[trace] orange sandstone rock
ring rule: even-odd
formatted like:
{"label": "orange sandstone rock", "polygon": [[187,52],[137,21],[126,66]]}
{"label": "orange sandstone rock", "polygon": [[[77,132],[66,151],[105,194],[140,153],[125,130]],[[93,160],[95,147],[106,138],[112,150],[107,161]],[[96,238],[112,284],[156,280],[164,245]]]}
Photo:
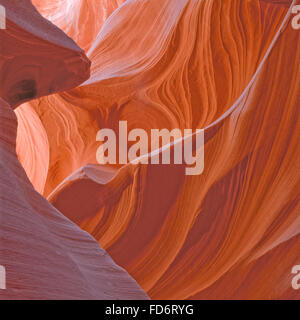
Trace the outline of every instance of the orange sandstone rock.
{"label": "orange sandstone rock", "polygon": [[[118,266],[90,235],[79,228],[56,209],[34,189],[16,155],[17,118],[13,108],[26,100],[68,89],[79,84],[89,76],[89,61],[78,46],[62,32],[40,16],[29,1],[0,0],[0,4],[6,6],[7,18],[7,30],[0,30],[1,43],[0,52],[0,256],[0,263],[6,270],[6,290],[0,290],[0,299],[147,299],[148,297],[139,286],[128,274],[125,270]],[[35,138],[31,141],[19,136],[23,144],[18,150],[25,153],[31,145],[33,152],[39,152],[27,162],[33,169],[41,157],[39,170],[47,170],[47,151],[48,146],[46,133],[39,136],[37,132],[43,128],[36,112],[27,110],[25,118],[20,118],[22,123],[19,130],[29,130]],[[32,175],[34,178],[43,180],[45,176]]]}
{"label": "orange sandstone rock", "polygon": [[[19,156],[34,186],[61,212],[93,236],[118,264],[125,268],[152,298],[171,299],[238,299],[299,299],[299,292],[291,288],[292,266],[300,264],[299,175],[299,151],[298,147],[300,86],[299,78],[300,33],[291,28],[291,7],[296,1],[222,0],[209,1],[189,0],[158,0],[116,2],[91,1],[92,5],[87,8],[85,0],[71,1],[35,1],[40,11],[83,45],[91,62],[91,77],[78,88],[32,101],[18,110],[18,119],[24,123],[19,130],[18,145],[22,142],[36,144],[34,136],[38,131],[40,147],[48,150],[47,159],[38,159],[36,150],[30,150],[28,156],[19,146]],[[135,165],[98,166],[96,162],[96,135],[99,129],[106,128],[117,129],[120,120],[128,120],[128,129],[141,128],[149,132],[154,128],[200,128],[205,130],[205,168],[202,176],[186,177],[183,166]],[[112,13],[107,20],[97,4]],[[38,162],[37,170],[29,163],[28,158]],[[32,117],[36,130],[27,127]],[[80,21],[85,21],[87,16],[90,20],[79,29]]]}

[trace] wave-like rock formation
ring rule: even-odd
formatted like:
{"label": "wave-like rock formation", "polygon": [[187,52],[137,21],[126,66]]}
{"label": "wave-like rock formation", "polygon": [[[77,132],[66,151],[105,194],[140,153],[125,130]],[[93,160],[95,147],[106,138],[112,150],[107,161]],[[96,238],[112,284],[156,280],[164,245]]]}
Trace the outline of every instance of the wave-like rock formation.
{"label": "wave-like rock formation", "polygon": [[[153,299],[299,299],[300,292],[291,287],[293,265],[300,265],[299,162],[300,34],[291,27],[291,8],[297,1],[237,0],[137,0],[117,1],[95,0],[33,0],[39,11],[83,47],[91,61],[91,76],[80,87],[37,99],[24,104],[16,111],[19,122],[17,145],[18,156],[36,190],[49,200],[54,207],[95,238],[119,265],[126,270]],[[101,166],[96,163],[96,153],[100,143],[95,141],[98,130],[104,128],[117,129],[120,120],[128,121],[128,129],[143,128],[148,134],[152,128],[205,129],[205,168],[202,175],[186,176],[183,165],[145,165],[132,163],[125,165]]]}
{"label": "wave-like rock formation", "polygon": [[[39,15],[29,1],[11,0],[7,1],[1,0],[0,4],[5,6],[7,17],[7,30],[0,30],[1,43],[0,58],[0,97],[0,264],[6,269],[6,290],[0,290],[0,299],[148,299],[143,291],[124,269],[118,266],[90,235],[82,230],[56,209],[34,189],[19,161],[16,154],[17,118],[12,109],[24,101],[37,97],[69,89],[88,78],[90,63],[81,49],[61,31]],[[34,157],[22,158],[26,167],[43,171],[47,169],[49,155],[47,135],[35,111],[28,106],[25,119],[30,122],[20,120],[19,130],[32,134],[19,136],[19,153],[30,154],[37,152]],[[46,176],[28,176],[32,179],[40,179],[41,187]]]}

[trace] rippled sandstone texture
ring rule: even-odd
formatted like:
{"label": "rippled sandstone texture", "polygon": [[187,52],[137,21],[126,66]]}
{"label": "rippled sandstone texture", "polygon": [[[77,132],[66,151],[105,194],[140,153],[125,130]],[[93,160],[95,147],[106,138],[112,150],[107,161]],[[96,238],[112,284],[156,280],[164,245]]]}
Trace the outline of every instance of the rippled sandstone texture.
{"label": "rippled sandstone texture", "polygon": [[[296,1],[238,0],[177,0],[115,1],[83,0],[33,0],[38,10],[83,47],[91,61],[91,77],[78,88],[38,99],[22,105],[16,112],[19,122],[17,145],[18,156],[36,190],[42,194],[62,213],[92,235],[120,266],[124,267],[152,298],[175,299],[300,299],[299,292],[291,288],[291,268],[300,262],[299,167],[300,32],[291,29],[291,15],[289,9]],[[205,170],[201,176],[185,176],[184,167],[151,165],[99,166],[96,162],[96,132],[102,128],[118,128],[118,120],[127,120],[129,129],[142,128],[148,132],[153,128],[205,128]]]}
{"label": "rippled sandstone texture", "polygon": [[[61,31],[40,16],[29,1],[12,0],[6,1],[0,0],[0,4],[5,6],[7,17],[7,30],[0,30],[0,192],[0,264],[6,268],[6,290],[0,290],[0,299],[147,299],[147,296],[126,271],[118,266],[93,238],[65,217],[34,189],[18,160],[16,152],[17,119],[13,109],[24,101],[55,92],[72,88],[88,78],[90,63],[81,49]],[[43,143],[47,138],[45,134],[44,140],[38,135],[35,140],[23,141],[23,148],[37,148],[44,157],[43,148],[49,145]],[[38,132],[42,127],[36,113],[29,111],[25,114],[33,119],[28,125],[32,133]],[[26,130],[21,121],[20,130]]]}

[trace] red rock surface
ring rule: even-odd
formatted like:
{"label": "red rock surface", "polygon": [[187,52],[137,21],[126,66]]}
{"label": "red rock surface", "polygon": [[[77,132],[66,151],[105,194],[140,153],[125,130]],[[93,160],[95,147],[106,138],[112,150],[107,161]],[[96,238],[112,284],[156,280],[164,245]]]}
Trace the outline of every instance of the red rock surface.
{"label": "red rock surface", "polygon": [[[19,161],[16,153],[17,119],[12,107],[19,105],[22,101],[59,91],[65,90],[79,84],[89,76],[89,61],[81,50],[61,31],[41,17],[28,1],[7,1],[1,0],[0,4],[4,5],[7,11],[7,30],[0,30],[1,43],[0,58],[0,99],[0,264],[6,268],[6,290],[0,290],[0,299],[147,299],[147,296],[125,270],[116,265],[109,255],[103,250],[93,238],[65,217],[37,192],[35,191]],[[47,151],[43,143],[47,138],[45,133],[44,137],[36,136],[31,140],[23,140],[23,151],[30,147],[33,149],[39,147],[38,151],[42,158],[41,163],[46,164]],[[32,120],[28,125],[33,135],[42,128],[38,118],[34,111],[25,113]],[[28,163],[34,167],[34,159],[30,159]],[[26,130],[22,125],[18,128]]]}
{"label": "red rock surface", "polygon": [[[19,122],[17,146],[18,156],[36,190],[45,197],[63,214],[93,236],[118,264],[124,268],[152,298],[174,299],[300,299],[299,292],[291,287],[292,267],[300,264],[299,171],[299,112],[300,90],[300,33],[292,29],[290,8],[297,1],[221,0],[210,1],[188,0],[104,1],[92,0],[87,1],[33,0],[39,11],[83,47],[92,63],[90,78],[77,88],[35,100],[23,105],[16,111]],[[99,166],[96,162],[96,152],[99,145],[95,137],[100,128],[118,129],[119,120],[128,120],[128,129],[142,128],[148,132],[154,128],[200,128],[205,130],[205,169],[201,176],[185,176],[184,166],[139,165]]]}

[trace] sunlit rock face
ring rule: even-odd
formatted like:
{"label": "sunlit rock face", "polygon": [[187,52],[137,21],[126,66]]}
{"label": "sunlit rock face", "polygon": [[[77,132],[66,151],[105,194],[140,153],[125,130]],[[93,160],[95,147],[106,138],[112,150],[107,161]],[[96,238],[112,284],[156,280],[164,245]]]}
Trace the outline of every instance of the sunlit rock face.
{"label": "sunlit rock face", "polygon": [[[92,236],[81,229],[55,208],[34,189],[18,159],[16,151],[17,127],[17,118],[13,109],[23,102],[34,98],[69,89],[78,85],[89,77],[90,62],[81,49],[59,29],[40,16],[29,1],[0,0],[0,4],[6,8],[6,30],[0,30],[1,43],[0,54],[0,253],[1,277],[0,300],[9,299],[148,299],[147,295],[124,269],[116,265],[109,255],[102,249]],[[39,181],[36,189],[43,188],[49,161],[49,145],[46,131],[37,113],[28,105],[26,112],[19,114],[19,128],[24,134],[20,134],[18,140],[18,152],[26,157],[21,157],[27,170],[34,172],[40,171],[37,175],[28,175],[32,180]]]}
{"label": "sunlit rock face", "polygon": [[[105,1],[95,0],[33,0],[41,14],[63,30],[84,49],[91,63],[91,78],[84,76],[77,63],[78,55],[82,57],[82,66],[87,63],[81,52],[74,53],[74,74],[82,75],[77,88],[69,90],[69,84],[60,88],[62,92],[28,102],[16,110],[19,123],[17,146],[18,156],[35,189],[59,211],[96,239],[118,264],[125,269],[152,298],[169,299],[300,299],[299,292],[291,287],[293,265],[300,265],[299,170],[299,127],[300,75],[300,33],[291,28],[291,1],[243,0],[224,1],[188,0]],[[128,129],[141,128],[149,132],[154,128],[200,128],[205,130],[205,170],[200,176],[186,176],[183,166],[143,165],[101,166],[96,163],[96,153],[99,143],[95,141],[98,130],[104,128],[117,129],[120,120],[128,121]],[[67,50],[76,51],[70,44]]]}

